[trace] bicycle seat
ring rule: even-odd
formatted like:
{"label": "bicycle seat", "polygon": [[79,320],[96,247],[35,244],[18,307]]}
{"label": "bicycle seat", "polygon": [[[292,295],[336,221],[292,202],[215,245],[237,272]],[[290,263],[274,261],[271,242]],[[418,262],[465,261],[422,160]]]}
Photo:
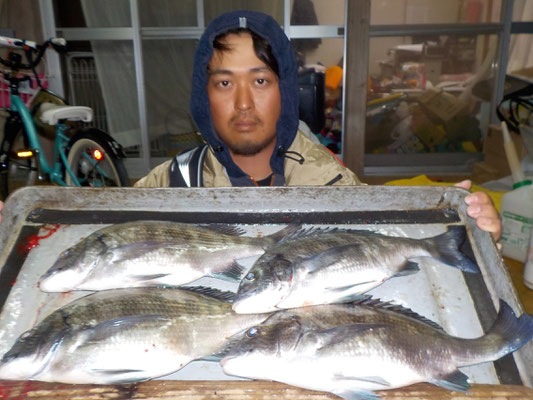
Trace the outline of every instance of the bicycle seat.
{"label": "bicycle seat", "polygon": [[41,104],[40,109],[41,113],[39,118],[45,123],[51,125],[56,125],[61,120],[80,121],[88,122],[92,121],[93,115],[93,111],[90,107],[80,106],[67,106],[54,104],[47,102]]}

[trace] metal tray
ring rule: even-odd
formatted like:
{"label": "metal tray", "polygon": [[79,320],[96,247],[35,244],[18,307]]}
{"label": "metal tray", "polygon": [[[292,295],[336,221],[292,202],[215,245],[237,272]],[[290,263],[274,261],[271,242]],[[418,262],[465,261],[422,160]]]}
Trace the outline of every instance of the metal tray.
{"label": "metal tray", "polygon": [[[307,226],[337,226],[374,230],[384,234],[422,238],[443,232],[448,224],[464,224],[469,237],[462,250],[479,264],[482,275],[464,273],[431,260],[422,260],[420,272],[409,276],[391,279],[368,294],[401,304],[440,324],[449,334],[470,338],[482,335],[495,319],[498,300],[503,299],[520,315],[523,310],[502,259],[488,233],[479,230],[472,219],[466,216],[465,190],[453,187],[419,187],[361,186],[356,187],[325,187],[154,189],[120,188],[91,189],[47,187],[24,188],[14,193],[5,204],[0,225],[0,354],[8,350],[19,334],[30,328],[54,309],[88,292],[60,294],[42,293],[37,286],[38,277],[53,263],[60,252],[91,232],[107,224],[144,219],[167,220],[189,223],[224,223],[240,225],[248,235],[267,235],[293,221]],[[533,387],[533,344],[529,343],[520,350],[494,363],[487,363],[462,369],[475,384],[522,384]],[[224,375],[217,363],[196,361],[164,379],[208,380],[237,379]],[[213,280],[206,283],[228,290],[236,290],[236,285]],[[29,238],[38,238],[38,245],[27,252]],[[254,260],[246,260],[249,266]]]}

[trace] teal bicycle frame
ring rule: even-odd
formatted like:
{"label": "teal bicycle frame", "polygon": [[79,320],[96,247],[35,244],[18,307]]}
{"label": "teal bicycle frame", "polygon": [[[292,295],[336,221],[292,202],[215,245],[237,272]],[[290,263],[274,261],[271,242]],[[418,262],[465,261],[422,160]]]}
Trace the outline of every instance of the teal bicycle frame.
{"label": "teal bicycle frame", "polygon": [[[42,150],[41,144],[38,138],[38,134],[31,114],[19,95],[10,94],[11,104],[11,110],[19,114],[25,129],[31,149],[36,155],[36,160],[38,164],[38,171],[47,174],[52,182],[56,183],[62,186],[67,186],[62,173],[62,166],[59,160],[61,160],[67,172],[76,186],[82,186],[71,169],[68,162],[66,152],[66,148],[70,140],[65,134],[68,129],[67,125],[59,122],[56,126],[56,137],[54,143],[54,162],[53,167],[49,164]],[[94,159],[87,154],[83,154],[87,161],[104,177],[108,178],[107,174],[98,164]]]}
{"label": "teal bicycle frame", "polygon": [[[23,185],[31,185],[35,183],[35,178],[44,179],[61,186],[99,187],[108,186],[130,186],[128,175],[121,159],[125,157],[122,146],[106,133],[96,128],[71,125],[70,121],[90,122],[93,114],[89,107],[81,106],[67,106],[60,98],[44,89],[36,70],[47,48],[52,47],[57,50],[66,46],[66,41],[61,38],[50,38],[42,44],[30,41],[0,36],[0,47],[14,48],[23,51],[23,55],[13,51],[8,52],[6,58],[0,57],[0,65],[5,66],[6,70],[1,72],[4,78],[9,83],[10,97],[9,115],[5,120],[3,137],[0,143],[0,195],[5,199],[11,191]],[[35,96],[31,107],[27,106],[22,99],[19,91],[20,83],[32,79],[28,76],[19,76],[20,70],[32,70],[40,91]],[[53,160],[45,156],[40,138],[41,130],[39,122],[38,118],[55,129]]]}

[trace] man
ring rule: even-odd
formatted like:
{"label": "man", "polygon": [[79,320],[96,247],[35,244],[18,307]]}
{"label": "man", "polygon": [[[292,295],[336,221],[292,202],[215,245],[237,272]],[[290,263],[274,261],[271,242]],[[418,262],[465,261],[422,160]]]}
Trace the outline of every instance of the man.
{"label": "man", "polygon": [[[322,146],[317,146],[307,137],[298,131],[298,103],[297,62],[289,41],[280,26],[269,16],[255,12],[242,11],[224,14],[210,23],[200,40],[195,55],[191,97],[191,112],[207,145],[204,162],[200,164],[202,182],[198,186],[218,187],[222,186],[289,185],[362,184],[355,175],[336,160],[335,156]],[[150,187],[173,186],[196,186],[194,182],[185,183],[173,177],[180,176],[179,160],[160,165],[146,177],[137,182],[136,186]]]}
{"label": "man", "polygon": [[[136,187],[203,186],[210,187],[278,185],[358,185],[362,184],[355,174],[344,166],[325,147],[317,145],[298,130],[297,64],[289,41],[277,22],[269,16],[256,12],[238,11],[223,14],[210,23],[199,42],[195,55],[191,97],[191,111],[202,135],[208,145],[202,148],[203,156],[192,169],[187,163],[197,149],[161,164],[136,183]],[[465,199],[469,216],[476,219],[477,225],[498,240],[501,234],[501,224],[498,213],[488,196],[484,192],[470,193]],[[468,181],[463,181],[456,185],[468,190],[472,184]],[[198,181],[194,183],[189,173],[198,170],[199,165]]]}
{"label": "man", "polygon": [[[323,146],[317,145],[298,130],[297,63],[289,41],[277,22],[269,16],[258,12],[239,11],[223,14],[211,22],[200,39],[195,55],[191,97],[191,112],[207,145],[196,148],[158,166],[136,183],[136,187],[202,186],[209,187],[281,185],[361,185],[360,179]],[[486,193],[470,193],[466,198],[468,214],[477,221],[479,228],[490,232],[497,241],[501,234],[501,224],[498,213]],[[463,181],[457,185],[469,190],[471,182]]]}

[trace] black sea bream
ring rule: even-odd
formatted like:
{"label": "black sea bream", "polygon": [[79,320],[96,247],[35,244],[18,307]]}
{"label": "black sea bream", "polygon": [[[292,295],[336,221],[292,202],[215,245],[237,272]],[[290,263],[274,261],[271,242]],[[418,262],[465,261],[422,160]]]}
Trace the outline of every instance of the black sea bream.
{"label": "black sea bream", "polygon": [[98,230],[71,247],[62,252],[55,263],[41,278],[39,284],[40,289],[47,292],[62,292],[74,290],[101,290],[130,287],[167,286],[184,285],[205,276],[238,281],[241,277],[242,267],[235,263],[237,259],[264,254],[265,249],[298,228],[291,225],[272,235],[260,238],[241,236],[242,232],[230,226],[218,227],[204,227],[188,224],[160,221],[138,221],[111,225]]}
{"label": "black sea bream", "polygon": [[466,375],[456,368],[495,360],[518,349],[533,337],[533,317],[526,314],[517,319],[512,310],[505,302],[501,301],[498,316],[488,333],[478,339],[464,339],[448,335],[444,330],[407,309],[373,300],[364,300],[357,304],[335,304],[311,306],[277,312],[263,323],[249,329],[221,361],[225,373],[242,377],[277,381],[307,389],[330,392],[347,399],[379,399],[372,391],[397,388],[420,382],[429,382],[448,389],[466,391],[469,386]]}
{"label": "black sea bream", "polygon": [[231,303],[221,300],[229,300],[234,293],[209,290],[210,296],[187,290],[171,288],[135,288],[102,291],[80,298],[53,312],[32,329],[22,334],[0,362],[0,379],[15,380],[36,380],[52,382],[106,384],[140,381],[162,376],[175,372],[193,360],[208,356],[224,347],[229,337],[263,321],[269,314],[237,315],[231,309]]}
{"label": "black sea bream", "polygon": [[479,267],[458,250],[466,237],[464,226],[450,226],[447,232],[437,236],[421,239],[387,236],[369,231],[349,230],[318,231],[285,240],[267,250],[255,263],[241,281],[232,308],[239,313],[269,312],[276,310],[310,305],[349,301],[381,284],[389,278],[418,272],[417,258],[430,257],[467,272],[478,273]]}

